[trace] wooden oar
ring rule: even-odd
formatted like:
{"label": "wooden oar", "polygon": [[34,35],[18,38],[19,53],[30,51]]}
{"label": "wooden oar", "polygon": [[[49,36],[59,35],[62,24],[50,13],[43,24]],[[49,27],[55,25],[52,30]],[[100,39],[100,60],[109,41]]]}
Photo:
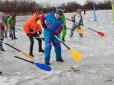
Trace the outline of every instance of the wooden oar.
{"label": "wooden oar", "polygon": [[30,55],[25,52],[20,50],[17,48],[11,45],[0,40],[0,42],[1,42],[10,47],[16,50],[22,54],[26,57],[32,60],[33,60],[33,56]]}

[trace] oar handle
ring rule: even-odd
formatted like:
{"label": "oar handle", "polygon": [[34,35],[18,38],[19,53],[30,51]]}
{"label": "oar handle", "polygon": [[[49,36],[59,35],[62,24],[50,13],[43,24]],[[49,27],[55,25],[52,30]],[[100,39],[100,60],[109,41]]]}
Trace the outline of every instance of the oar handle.
{"label": "oar handle", "polygon": [[30,63],[34,64],[34,62],[21,58],[17,56],[13,56],[24,61],[26,61]]}
{"label": "oar handle", "polygon": [[58,35],[54,35],[54,37],[55,37],[66,47],[67,47],[68,50],[70,50],[70,46],[69,48],[61,39],[56,36]]}

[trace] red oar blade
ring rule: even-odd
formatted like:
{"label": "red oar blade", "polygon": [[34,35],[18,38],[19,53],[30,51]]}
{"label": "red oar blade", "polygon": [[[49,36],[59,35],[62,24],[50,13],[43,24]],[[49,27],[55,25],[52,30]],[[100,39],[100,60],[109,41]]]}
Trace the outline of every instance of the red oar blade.
{"label": "red oar blade", "polygon": [[102,32],[97,32],[97,34],[98,34],[103,37],[104,37],[105,34]]}

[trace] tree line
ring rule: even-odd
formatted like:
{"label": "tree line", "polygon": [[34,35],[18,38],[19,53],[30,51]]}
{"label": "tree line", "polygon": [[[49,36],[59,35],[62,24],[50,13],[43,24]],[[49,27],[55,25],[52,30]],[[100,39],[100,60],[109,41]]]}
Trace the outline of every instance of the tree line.
{"label": "tree line", "polygon": [[[20,13],[24,14],[31,13],[35,11],[46,10],[52,10],[56,7],[50,7],[48,3],[47,6],[49,7],[43,7],[43,5],[36,3],[32,1],[18,0],[10,1],[6,0],[4,1],[0,1],[0,11],[4,11],[12,13],[10,12],[14,12],[18,14]],[[57,8],[65,9],[67,13],[68,12],[74,12],[75,10],[80,8],[86,10],[91,10],[93,9],[93,2],[91,0],[87,0],[85,4],[83,5],[81,5],[76,2],[67,2],[66,4],[62,4]],[[102,10],[107,9],[111,9],[111,2],[112,1],[106,0],[103,2],[94,3],[95,4],[96,10],[97,10],[104,9]]]}

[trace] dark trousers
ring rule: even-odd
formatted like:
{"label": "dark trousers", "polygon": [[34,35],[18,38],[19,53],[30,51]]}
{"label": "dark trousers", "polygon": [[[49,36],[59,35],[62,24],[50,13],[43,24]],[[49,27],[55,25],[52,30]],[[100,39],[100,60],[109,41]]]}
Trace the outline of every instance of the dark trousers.
{"label": "dark trousers", "polygon": [[40,50],[42,50],[42,40],[38,38],[36,38],[40,36],[36,33],[37,34],[31,35],[28,36],[30,41],[30,49],[29,54],[33,54],[33,48],[34,42],[34,38],[38,41],[39,49]]}
{"label": "dark trousers", "polygon": [[11,27],[10,30],[10,35],[12,39],[15,39],[16,38],[15,31],[15,27]]}

